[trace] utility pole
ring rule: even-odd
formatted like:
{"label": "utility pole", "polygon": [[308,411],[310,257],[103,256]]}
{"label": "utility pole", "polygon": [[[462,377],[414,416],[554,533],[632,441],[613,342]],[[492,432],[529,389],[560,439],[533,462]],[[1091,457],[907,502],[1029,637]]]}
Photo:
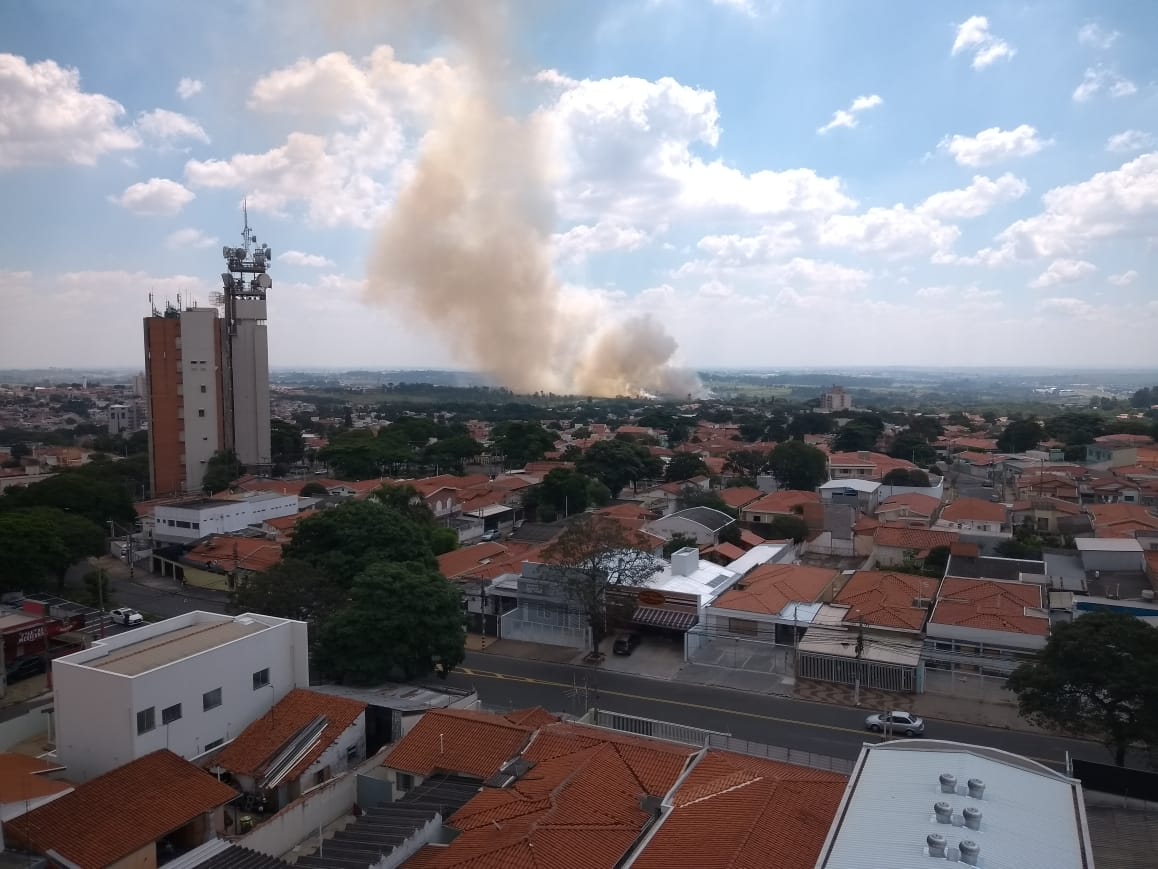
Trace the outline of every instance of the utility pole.
{"label": "utility pole", "polygon": [[858,634],[855,649],[855,654],[857,663],[854,687],[854,706],[860,707],[861,663],[864,647],[864,624],[863,617],[858,617]]}

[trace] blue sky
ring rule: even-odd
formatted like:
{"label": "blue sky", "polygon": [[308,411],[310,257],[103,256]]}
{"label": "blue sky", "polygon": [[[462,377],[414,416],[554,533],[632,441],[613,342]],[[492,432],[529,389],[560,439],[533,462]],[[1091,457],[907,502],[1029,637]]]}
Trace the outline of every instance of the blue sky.
{"label": "blue sky", "polygon": [[[1158,365],[1158,289],[1153,268],[1158,221],[1158,4],[1131,2],[908,2],[904,0],[632,0],[543,3],[509,0],[510,61],[522,81],[510,104],[545,121],[551,135],[554,265],[568,329],[644,314],[659,322],[678,342],[677,361],[697,366],[952,365]],[[0,7],[0,366],[138,365],[147,296],[209,299],[221,270],[220,246],[240,240],[240,200],[247,195],[252,226],[275,253],[269,324],[273,365],[377,366],[471,365],[459,342],[399,302],[371,302],[366,266],[441,98],[461,84],[463,74],[446,34],[381,14],[375,2],[72,3],[39,1]]]}

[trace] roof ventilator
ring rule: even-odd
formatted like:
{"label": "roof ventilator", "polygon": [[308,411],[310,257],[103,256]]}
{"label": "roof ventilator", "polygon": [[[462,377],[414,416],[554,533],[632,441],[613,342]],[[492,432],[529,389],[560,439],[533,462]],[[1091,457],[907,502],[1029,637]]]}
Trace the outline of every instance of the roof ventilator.
{"label": "roof ventilator", "polygon": [[975,842],[971,840],[964,840],[959,843],[959,849],[961,862],[973,866],[978,866],[979,862],[980,846]]}
{"label": "roof ventilator", "polygon": [[927,836],[926,840],[930,857],[938,857],[942,858],[946,857],[947,840],[943,835],[936,833],[932,833]]}
{"label": "roof ventilator", "polygon": [[976,778],[970,778],[967,783],[969,797],[976,799],[982,799],[985,791],[985,783],[982,779]]}
{"label": "roof ventilator", "polygon": [[934,804],[934,810],[937,822],[941,824],[950,824],[952,819],[952,809],[950,804],[946,801],[939,801]]}
{"label": "roof ventilator", "polygon": [[661,811],[663,803],[661,798],[657,796],[644,794],[639,799],[639,806],[641,810],[657,818]]}
{"label": "roof ventilator", "polygon": [[962,814],[964,820],[964,824],[969,830],[981,830],[981,824],[982,812],[975,807],[970,806],[963,809]]}
{"label": "roof ventilator", "polygon": [[947,794],[952,793],[956,793],[957,777],[950,773],[942,773],[939,777],[941,792]]}

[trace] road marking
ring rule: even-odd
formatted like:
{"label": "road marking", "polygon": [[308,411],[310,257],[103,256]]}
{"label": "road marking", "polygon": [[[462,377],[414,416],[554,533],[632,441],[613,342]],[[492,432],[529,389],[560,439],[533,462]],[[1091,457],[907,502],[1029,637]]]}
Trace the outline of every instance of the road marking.
{"label": "road marking", "polygon": [[[858,728],[852,728],[780,717],[740,710],[729,707],[719,707],[646,695],[601,689],[597,693],[603,696],[612,696],[639,701],[658,703],[698,710],[734,715],[781,724],[788,724],[862,736],[867,740],[873,739],[875,735]],[[454,672],[479,678],[507,681],[515,681],[547,687],[561,688],[570,691],[574,690],[576,685],[524,676],[517,676],[491,671],[478,670],[459,666]],[[1065,766],[1063,761],[1026,755],[1020,755],[1031,760],[1054,766]],[[883,743],[883,737],[877,737]]]}

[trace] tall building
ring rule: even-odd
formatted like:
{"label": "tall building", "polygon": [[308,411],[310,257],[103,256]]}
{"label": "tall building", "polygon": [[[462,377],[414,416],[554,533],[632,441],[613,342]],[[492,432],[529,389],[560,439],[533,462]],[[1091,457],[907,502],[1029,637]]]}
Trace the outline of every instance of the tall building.
{"label": "tall building", "polygon": [[820,410],[824,412],[833,412],[849,410],[852,408],[852,402],[851,395],[842,387],[835,385],[821,395],[821,399]]}
{"label": "tall building", "polygon": [[166,306],[145,319],[145,386],[149,424],[150,475],[153,497],[200,490],[209,459],[218,451],[233,450],[246,469],[258,471],[271,465],[268,357],[266,323],[266,294],[272,285],[267,269],[271,258],[269,246],[258,246],[246,219],[242,247],[222,249],[229,270],[221,275],[224,289],[213,301],[223,307],[223,316],[216,307]]}

